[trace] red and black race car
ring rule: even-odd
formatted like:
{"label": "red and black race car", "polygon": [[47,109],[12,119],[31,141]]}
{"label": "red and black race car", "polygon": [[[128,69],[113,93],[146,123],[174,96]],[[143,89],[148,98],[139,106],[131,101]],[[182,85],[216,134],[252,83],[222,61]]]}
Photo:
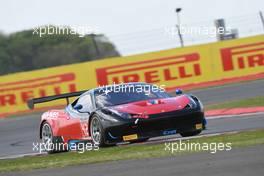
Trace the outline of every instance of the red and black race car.
{"label": "red and black race car", "polygon": [[[72,141],[91,141],[101,147],[103,146],[114,145],[117,143],[126,141],[133,142],[138,142],[145,141],[152,137],[170,135],[178,133],[182,136],[191,136],[199,134],[206,127],[206,121],[204,117],[203,106],[197,97],[186,94],[182,94],[181,90],[176,90],[176,96],[174,97],[167,93],[161,88],[154,85],[143,83],[126,83],[122,84],[101,87],[90,90],[51,96],[47,97],[33,99],[28,102],[28,106],[33,110],[34,104],[46,102],[58,99],[66,98],[68,103],[70,97],[79,96],[73,103],[68,104],[66,108],[62,110],[49,110],[42,115],[40,126],[40,138],[44,143],[51,142],[52,144],[59,143],[68,144]],[[56,151],[54,150],[48,152],[51,153]]]}

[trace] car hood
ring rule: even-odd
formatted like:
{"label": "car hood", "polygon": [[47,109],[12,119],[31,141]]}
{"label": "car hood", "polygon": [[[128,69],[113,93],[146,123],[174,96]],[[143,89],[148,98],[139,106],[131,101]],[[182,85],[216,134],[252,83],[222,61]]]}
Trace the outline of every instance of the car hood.
{"label": "car hood", "polygon": [[190,101],[188,97],[186,95],[182,95],[180,96],[168,98],[158,99],[147,100],[129,103],[127,104],[118,105],[113,107],[112,108],[120,112],[124,112],[132,114],[144,114],[148,115],[166,112],[183,109]]}

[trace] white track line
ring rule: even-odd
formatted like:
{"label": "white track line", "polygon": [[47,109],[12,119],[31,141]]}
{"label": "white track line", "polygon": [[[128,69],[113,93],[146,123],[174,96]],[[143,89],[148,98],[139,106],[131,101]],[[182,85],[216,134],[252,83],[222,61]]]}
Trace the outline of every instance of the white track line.
{"label": "white track line", "polygon": [[15,155],[11,155],[3,157],[0,157],[0,160],[9,159],[22,158],[22,157],[31,156],[45,155],[47,153],[28,153],[26,154],[21,154]]}

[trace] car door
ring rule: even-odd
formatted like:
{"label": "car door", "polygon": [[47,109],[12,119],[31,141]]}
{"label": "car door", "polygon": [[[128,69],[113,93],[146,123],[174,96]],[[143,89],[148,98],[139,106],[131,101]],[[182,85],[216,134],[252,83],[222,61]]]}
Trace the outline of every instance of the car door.
{"label": "car door", "polygon": [[[68,118],[61,129],[65,135],[64,136],[68,139],[85,139],[89,137],[88,128],[88,122],[91,110],[92,110],[93,104],[92,106],[92,101],[90,93],[87,93],[81,96],[66,108],[66,110],[69,114],[69,120]],[[81,104],[82,108],[80,108]]]}

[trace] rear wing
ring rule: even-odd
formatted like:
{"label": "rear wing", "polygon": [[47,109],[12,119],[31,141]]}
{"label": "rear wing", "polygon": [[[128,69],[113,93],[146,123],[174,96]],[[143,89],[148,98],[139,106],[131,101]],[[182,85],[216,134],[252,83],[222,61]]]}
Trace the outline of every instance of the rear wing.
{"label": "rear wing", "polygon": [[69,102],[69,98],[79,96],[87,91],[86,89],[85,91],[81,91],[77,92],[68,93],[57,95],[49,96],[38,98],[36,98],[28,100],[27,104],[30,109],[34,109],[34,105],[37,104],[41,103],[48,102],[60,99],[64,99],[65,98],[68,106]]}

